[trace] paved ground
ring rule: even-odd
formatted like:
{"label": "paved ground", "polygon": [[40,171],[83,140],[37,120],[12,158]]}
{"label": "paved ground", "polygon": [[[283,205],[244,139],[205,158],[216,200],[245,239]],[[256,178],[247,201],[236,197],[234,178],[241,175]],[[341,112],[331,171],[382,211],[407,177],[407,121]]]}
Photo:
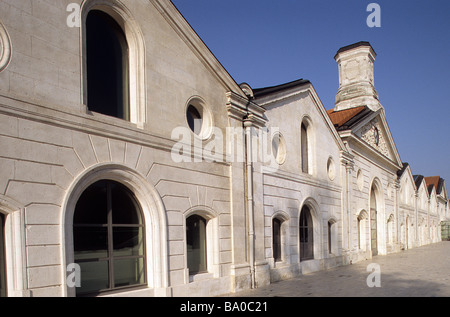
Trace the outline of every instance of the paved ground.
{"label": "paved ground", "polygon": [[[311,296],[330,297],[339,296],[366,297],[383,296],[394,297],[398,296],[413,297],[450,297],[450,242],[446,241],[401,252],[384,256],[380,255],[369,260],[350,265],[305,275],[295,279],[274,283],[268,286],[231,295],[235,297],[304,297]],[[370,263],[377,263],[380,267],[380,287],[368,287],[367,280],[371,272],[366,271]],[[369,279],[374,282],[376,278]]]}

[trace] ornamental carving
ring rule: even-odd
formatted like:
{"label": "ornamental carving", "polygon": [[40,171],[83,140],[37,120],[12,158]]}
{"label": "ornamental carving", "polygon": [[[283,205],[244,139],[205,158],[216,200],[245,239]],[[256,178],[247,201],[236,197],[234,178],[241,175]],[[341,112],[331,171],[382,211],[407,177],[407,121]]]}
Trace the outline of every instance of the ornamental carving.
{"label": "ornamental carving", "polygon": [[378,119],[374,119],[363,127],[358,133],[359,137],[386,157],[390,157],[389,149],[384,135],[381,131],[380,125]]}
{"label": "ornamental carving", "polygon": [[8,65],[10,61],[11,57],[11,43],[10,38],[4,26],[0,20],[0,72],[4,70]]}

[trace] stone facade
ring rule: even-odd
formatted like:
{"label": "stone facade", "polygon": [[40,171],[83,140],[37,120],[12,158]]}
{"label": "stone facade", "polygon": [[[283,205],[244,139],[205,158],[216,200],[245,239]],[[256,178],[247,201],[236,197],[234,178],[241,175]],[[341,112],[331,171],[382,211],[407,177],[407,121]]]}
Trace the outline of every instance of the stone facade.
{"label": "stone facade", "polygon": [[[341,79],[336,108],[326,111],[310,82],[302,80],[274,87],[253,90],[248,84],[237,85],[169,0],[164,0],[81,0],[46,1],[0,0],[0,212],[2,216],[4,256],[0,258],[2,288],[7,296],[76,296],[76,288],[70,285],[68,268],[76,261],[74,242],[75,228],[74,215],[81,197],[96,181],[107,180],[122,184],[132,193],[142,217],[141,221],[145,282],[135,287],[113,288],[97,294],[103,296],[209,296],[238,291],[371,257],[425,244],[440,241],[439,223],[450,216],[446,185],[433,186],[413,176],[410,167],[401,162],[373,85],[374,50],[366,42],[341,49],[336,56]],[[119,118],[94,111],[87,106],[87,37],[86,22],[89,12],[104,11],[121,28],[127,43],[129,119]],[[202,273],[192,274],[188,263],[187,218],[200,216],[206,224],[204,237],[206,265]],[[200,134],[189,130],[188,112],[191,104],[199,111],[202,121]],[[366,106],[363,111],[349,117],[347,112]],[[267,148],[277,153],[264,153],[264,142],[273,144]],[[311,249],[308,259],[302,257],[309,242]],[[302,212],[309,213],[308,226],[303,223]],[[172,150],[177,147],[185,149],[181,157]],[[189,133],[183,137],[176,133],[180,127]],[[310,241],[302,236],[309,231]],[[348,119],[338,123],[343,114]]]}

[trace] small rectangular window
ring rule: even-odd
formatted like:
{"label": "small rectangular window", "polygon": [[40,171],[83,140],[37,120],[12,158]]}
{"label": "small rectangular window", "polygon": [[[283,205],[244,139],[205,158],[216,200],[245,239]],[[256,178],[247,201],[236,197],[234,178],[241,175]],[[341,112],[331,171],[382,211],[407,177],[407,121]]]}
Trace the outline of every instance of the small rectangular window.
{"label": "small rectangular window", "polygon": [[190,274],[202,273],[207,272],[207,266],[206,225],[206,220],[200,216],[194,215],[186,219],[186,232],[187,254],[187,264]]}

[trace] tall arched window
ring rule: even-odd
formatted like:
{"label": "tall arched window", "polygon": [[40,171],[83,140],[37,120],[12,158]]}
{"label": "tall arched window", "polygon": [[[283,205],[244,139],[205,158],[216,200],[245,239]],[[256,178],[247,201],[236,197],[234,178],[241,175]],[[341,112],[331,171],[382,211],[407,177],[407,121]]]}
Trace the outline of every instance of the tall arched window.
{"label": "tall arched window", "polygon": [[80,265],[81,271],[81,287],[77,289],[77,295],[92,294],[146,284],[145,259],[145,243],[143,218],[140,207],[133,193],[126,187],[118,182],[107,180],[101,180],[89,186],[82,194],[76,204],[73,222],[74,258],[76,263]]}
{"label": "tall arched window", "polygon": [[7,296],[6,285],[6,270],[5,251],[5,240],[4,235],[5,219],[4,215],[0,213],[0,297],[5,297]]}
{"label": "tall arched window", "polygon": [[302,172],[305,173],[309,173],[309,146],[308,142],[309,142],[307,127],[305,123],[301,123],[301,158]]}
{"label": "tall arched window", "polygon": [[313,223],[311,214],[310,209],[306,206],[304,206],[301,211],[300,218],[299,230],[300,236],[300,261],[308,260],[314,258],[314,250],[313,227]]}
{"label": "tall arched window", "polygon": [[87,86],[87,105],[90,110],[111,116],[127,120],[130,120],[129,91],[129,55],[128,44],[124,32],[117,22],[108,14],[99,10],[91,10],[88,14],[86,20]]}
{"label": "tall arched window", "polygon": [[274,217],[272,225],[273,233],[272,239],[273,237],[273,257],[275,262],[281,261],[282,259],[282,238],[281,229],[282,221],[277,218],[275,218]]}
{"label": "tall arched window", "polygon": [[328,222],[328,251],[331,255],[332,251],[333,248],[332,247],[333,240],[332,237],[332,228],[333,222],[329,221]]}
{"label": "tall arched window", "polygon": [[192,215],[186,219],[186,232],[187,254],[187,266],[189,270],[190,275],[194,274],[207,272],[207,234],[206,230],[207,220],[200,216],[196,215]]}
{"label": "tall arched window", "polygon": [[370,227],[371,245],[372,255],[377,255],[378,253],[377,236],[377,205],[375,189],[376,188],[372,187],[370,195]]}

